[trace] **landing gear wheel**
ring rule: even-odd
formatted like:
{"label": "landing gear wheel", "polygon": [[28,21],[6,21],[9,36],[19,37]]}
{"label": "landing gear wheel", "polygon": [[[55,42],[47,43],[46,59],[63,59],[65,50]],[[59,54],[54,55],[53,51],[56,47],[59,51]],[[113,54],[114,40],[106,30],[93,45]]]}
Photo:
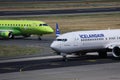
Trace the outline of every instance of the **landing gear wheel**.
{"label": "landing gear wheel", "polygon": [[63,61],[67,62],[68,61],[66,56],[63,56]]}
{"label": "landing gear wheel", "polygon": [[81,53],[81,56],[85,56],[87,54],[85,53]]}
{"label": "landing gear wheel", "polygon": [[63,61],[67,62],[68,60],[67,61],[67,57],[66,53],[61,53],[61,54],[63,57]]}
{"label": "landing gear wheel", "polygon": [[43,35],[38,35],[38,40],[42,40],[41,37]]}
{"label": "landing gear wheel", "polygon": [[25,39],[26,38],[32,36],[28,34],[29,35],[23,35]]}
{"label": "landing gear wheel", "polygon": [[38,40],[42,40],[41,37],[38,37]]}
{"label": "landing gear wheel", "polygon": [[85,53],[76,53],[75,55],[79,57],[81,56],[85,56],[87,54]]}
{"label": "landing gear wheel", "polygon": [[107,56],[107,52],[98,52],[100,58],[106,58]]}
{"label": "landing gear wheel", "polygon": [[12,32],[10,32],[8,38],[10,39],[14,39],[14,36]]}

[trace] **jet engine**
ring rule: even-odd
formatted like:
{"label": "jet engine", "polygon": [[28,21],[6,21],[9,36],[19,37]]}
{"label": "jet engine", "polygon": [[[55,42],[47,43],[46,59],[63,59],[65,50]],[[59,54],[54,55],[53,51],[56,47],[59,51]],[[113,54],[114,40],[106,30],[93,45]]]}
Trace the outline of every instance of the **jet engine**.
{"label": "jet engine", "polygon": [[9,39],[13,37],[13,36],[12,32],[6,31],[4,32],[0,32],[0,36],[4,38],[8,38]]}
{"label": "jet engine", "polygon": [[113,56],[119,58],[120,58],[120,46],[115,46],[112,51]]}

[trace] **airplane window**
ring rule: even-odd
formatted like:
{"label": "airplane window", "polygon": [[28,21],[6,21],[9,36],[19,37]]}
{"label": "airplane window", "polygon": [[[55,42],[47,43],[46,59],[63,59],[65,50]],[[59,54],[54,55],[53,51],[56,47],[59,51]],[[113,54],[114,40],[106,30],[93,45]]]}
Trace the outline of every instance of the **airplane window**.
{"label": "airplane window", "polygon": [[41,24],[38,26],[49,26],[46,24]]}
{"label": "airplane window", "polygon": [[47,24],[43,24],[43,26],[49,26]]}
{"label": "airplane window", "polygon": [[41,26],[42,26],[42,24],[38,25]]}
{"label": "airplane window", "polygon": [[56,41],[62,41],[62,39],[56,39]]}
{"label": "airplane window", "polygon": [[67,39],[56,39],[56,41],[67,41]]}

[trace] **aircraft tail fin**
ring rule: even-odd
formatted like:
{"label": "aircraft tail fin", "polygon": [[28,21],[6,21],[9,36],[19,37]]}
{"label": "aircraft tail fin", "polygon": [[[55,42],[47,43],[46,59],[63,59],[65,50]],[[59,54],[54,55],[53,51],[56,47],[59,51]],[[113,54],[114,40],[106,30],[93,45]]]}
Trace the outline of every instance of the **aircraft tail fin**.
{"label": "aircraft tail fin", "polygon": [[60,32],[58,23],[56,23],[56,37],[60,36]]}

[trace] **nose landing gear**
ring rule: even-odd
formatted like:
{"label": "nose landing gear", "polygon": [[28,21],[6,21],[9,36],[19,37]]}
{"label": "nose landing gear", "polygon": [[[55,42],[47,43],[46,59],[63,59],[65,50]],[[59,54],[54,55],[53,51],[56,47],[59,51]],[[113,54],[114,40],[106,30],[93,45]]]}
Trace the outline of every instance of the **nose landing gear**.
{"label": "nose landing gear", "polygon": [[61,54],[63,57],[63,61],[67,62],[68,61],[67,56],[67,54],[65,53],[61,53]]}
{"label": "nose landing gear", "polygon": [[43,40],[41,38],[42,34],[40,35],[38,35],[38,40]]}

